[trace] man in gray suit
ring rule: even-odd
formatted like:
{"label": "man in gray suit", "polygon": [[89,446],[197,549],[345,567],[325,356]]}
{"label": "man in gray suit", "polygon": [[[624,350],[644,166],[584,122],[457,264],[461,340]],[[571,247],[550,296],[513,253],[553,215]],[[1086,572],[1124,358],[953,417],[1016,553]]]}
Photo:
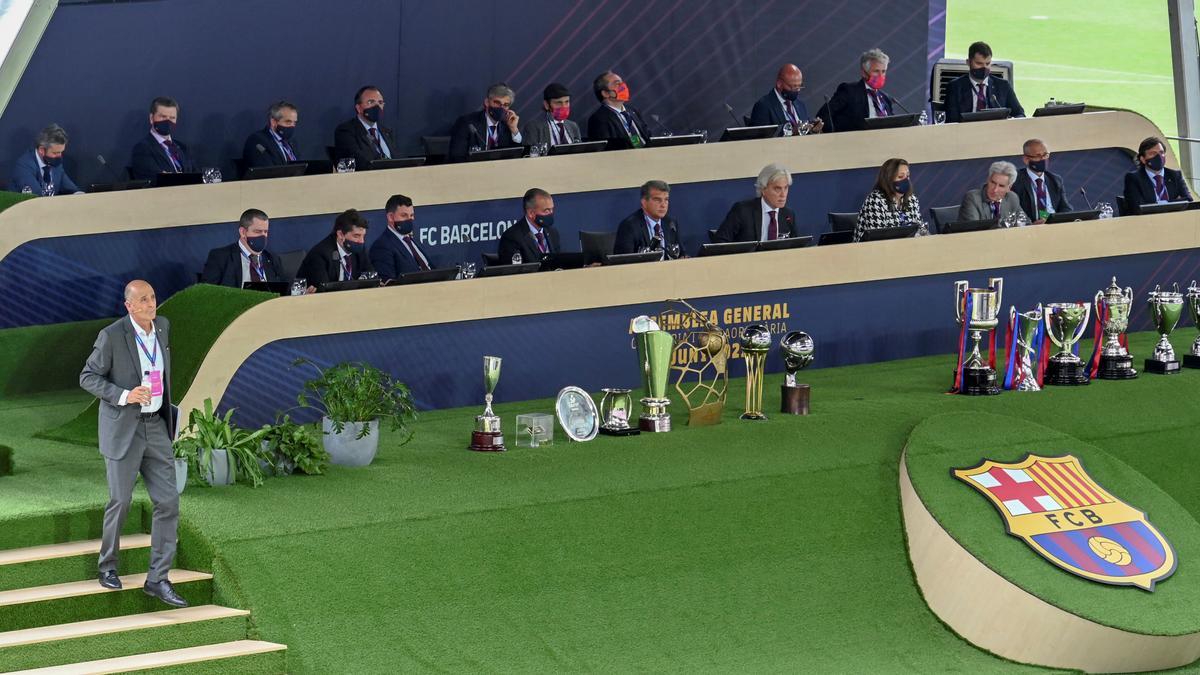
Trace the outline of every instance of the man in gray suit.
{"label": "man in gray suit", "polygon": [[150,567],[143,590],[147,594],[175,607],[186,607],[188,602],[178,595],[167,577],[176,552],[179,505],[172,450],[175,422],[171,412],[169,330],[168,319],[156,317],[157,305],[154,290],[146,281],[136,280],[125,286],[124,299],[128,314],[100,331],[80,376],[80,386],[99,398],[99,450],[105,460],[109,497],[105,512],[98,569],[100,585],[110,589],[121,589],[121,581],[117,572],[120,534],[131,503],[134,486],[140,472],[153,505]]}
{"label": "man in gray suit", "polygon": [[568,118],[570,113],[570,93],[564,85],[557,83],[552,83],[545,88],[543,94],[543,115],[535,116],[525,124],[521,132],[524,145],[548,144],[547,147],[581,142],[581,134],[578,124]]}
{"label": "man in gray suit", "polygon": [[989,168],[987,181],[983,187],[968,192],[964,197],[960,206],[958,217],[959,221],[993,220],[1003,222],[1010,217],[1019,218],[1023,213],[1018,196],[1011,189],[1017,177],[1016,167],[1011,162],[999,161],[993,163]]}

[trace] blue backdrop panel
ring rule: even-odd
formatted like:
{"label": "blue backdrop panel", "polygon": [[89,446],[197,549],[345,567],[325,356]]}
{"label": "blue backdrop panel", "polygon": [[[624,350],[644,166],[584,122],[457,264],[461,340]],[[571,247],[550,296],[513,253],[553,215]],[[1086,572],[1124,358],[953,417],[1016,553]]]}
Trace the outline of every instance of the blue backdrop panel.
{"label": "blue backdrop panel", "polygon": [[[290,365],[301,356],[325,367],[343,361],[367,361],[409,384],[419,407],[427,409],[470,405],[482,402],[481,356],[500,355],[504,360],[497,398],[509,401],[551,396],[566,384],[596,391],[604,387],[638,387],[641,379],[628,332],[629,319],[640,314],[657,314],[665,308],[661,303],[618,307],[274,341],[255,352],[237,371],[222,400],[221,409],[236,408],[235,421],[251,427],[271,421],[276,412],[294,408],[296,395],[313,370]],[[1088,301],[1116,275],[1121,283],[1136,289],[1130,330],[1149,329],[1145,295],[1155,284],[1192,279],[1200,268],[1200,248],[1178,252],[1130,256],[883,281],[706,298],[693,303],[701,311],[715,311],[718,322],[736,339],[747,324],[758,323],[752,312],[761,311],[776,340],[787,330],[804,330],[815,337],[817,368],[953,352],[959,336],[954,314],[953,282],[960,278],[982,286],[990,275],[1005,278],[1002,313],[1005,327],[1010,304],[1029,311],[1039,302]],[[768,357],[768,371],[779,372],[783,365],[776,349]],[[730,369],[733,376],[745,375],[741,360],[734,360]],[[741,405],[741,392],[730,391],[731,405]],[[429,358],[431,354],[454,355],[451,359]],[[313,419],[312,414],[299,414],[299,419]]]}
{"label": "blue backdrop panel", "polygon": [[[173,228],[36,240],[20,246],[0,262],[0,296],[7,298],[0,308],[0,328],[101,318],[121,313],[121,288],[131,278],[149,279],[161,300],[194,283],[209,250],[236,240],[236,226],[233,222]],[[449,265],[464,261],[479,262],[482,251],[495,252],[501,231],[522,216],[519,198],[417,207],[418,233],[436,264]],[[827,211],[857,211],[875,178],[875,168],[798,174],[789,199],[803,232],[815,235],[828,230]],[[676,185],[672,190],[671,213],[681,221],[684,250],[693,255],[707,239],[707,230],[718,226],[733,201],[753,197],[753,181],[747,179]],[[639,208],[637,188],[554,195],[564,249],[579,250],[578,230],[614,230],[619,221]],[[1128,152],[1114,148],[1055,154],[1054,170],[1062,172],[1070,190],[1085,186],[1092,200],[1113,198],[1130,163]],[[965,191],[982,185],[990,159],[914,165],[912,181],[924,207],[956,205]],[[333,214],[273,219],[269,247],[275,253],[309,248],[332,230]],[[385,231],[383,209],[366,213],[372,224],[368,234],[369,244]],[[1086,208],[1077,192],[1071,196],[1077,208]]]}
{"label": "blue backdrop panel", "polygon": [[832,4],[823,0],[640,0],[555,0],[439,2],[364,0],[295,3],[284,0],[154,0],[141,2],[64,5],[57,10],[4,114],[5,131],[0,136],[0,170],[5,186],[12,159],[30,148],[37,131],[54,120],[72,135],[65,165],[81,185],[113,179],[94,158],[102,153],[119,172],[128,163],[132,144],[147,131],[146,106],[155,95],[171,95],[182,103],[178,139],[190,145],[201,166],[220,166],[229,177],[247,135],[264,125],[266,107],[282,97],[300,106],[300,126],[295,143],[305,157],[322,157],[336,124],[353,116],[352,95],[361,84],[378,84],[388,102],[384,123],[397,129],[401,153],[420,153],[419,136],[447,133],[455,117],[480,106],[486,85],[504,79],[517,91],[516,109],[524,117],[540,111],[541,90],[551,81],[561,81],[573,91],[573,118],[582,123],[596,107],[590,83],[602,71],[615,68],[629,83],[637,106],[677,131],[703,127],[714,133],[731,123],[722,104],[727,101],[742,115],[772,86],[778,65],[793,61],[806,71],[806,102],[812,112],[838,83],[856,78],[858,54],[877,45],[891,56],[888,90],[914,110],[927,99],[929,35],[941,33],[945,15],[930,12],[929,0],[849,0]]}

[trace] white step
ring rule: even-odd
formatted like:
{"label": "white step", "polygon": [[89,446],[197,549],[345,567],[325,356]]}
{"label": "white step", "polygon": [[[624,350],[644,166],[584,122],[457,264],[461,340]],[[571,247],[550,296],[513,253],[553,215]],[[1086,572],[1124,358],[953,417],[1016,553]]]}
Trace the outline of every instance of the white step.
{"label": "white step", "polygon": [[[77,541],[19,549],[0,550],[0,566],[93,554],[98,555],[100,550],[101,540],[94,540]],[[120,540],[120,550],[126,550],[151,547],[151,536],[147,534],[132,534],[122,536]]]}
{"label": "white step", "polygon": [[17,672],[27,674],[50,675],[97,675],[109,673],[119,673],[172,666],[287,650],[286,645],[252,640],[237,641],[159,652],[150,653],[29,670]]}
{"label": "white step", "polygon": [[211,605],[200,606],[138,614],[11,631],[0,633],[0,650],[11,647],[146,629],[233,617],[249,616],[249,611]]}
{"label": "white step", "polygon": [[[100,585],[97,579],[4,591],[0,591],[0,607],[70,598],[105,593],[123,592],[105,588]],[[178,584],[213,579],[211,574],[187,570],[171,570],[167,578],[174,584]],[[124,591],[135,590],[140,591],[146,580],[147,573],[120,576]]]}

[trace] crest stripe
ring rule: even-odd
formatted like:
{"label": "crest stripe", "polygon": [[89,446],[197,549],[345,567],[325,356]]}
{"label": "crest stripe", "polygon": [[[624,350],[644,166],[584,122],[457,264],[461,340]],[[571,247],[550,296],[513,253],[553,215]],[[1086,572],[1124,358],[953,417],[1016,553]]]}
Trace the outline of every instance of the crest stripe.
{"label": "crest stripe", "polygon": [[1099,503],[1095,497],[1088,491],[1086,485],[1071,469],[1070,464],[1056,463],[1054,465],[1056,469],[1071,485],[1081,496],[1085,501],[1085,505],[1093,505]]}
{"label": "crest stripe", "polygon": [[1156,538],[1152,536],[1145,526],[1139,522],[1134,521],[1114,525],[1113,529],[1138,553],[1153,565],[1146,571],[1152,571],[1162,565],[1165,559],[1165,552],[1161,548]]}
{"label": "crest stripe", "polygon": [[1063,532],[1053,532],[1042,535],[1036,535],[1032,538],[1045,548],[1056,559],[1063,562],[1072,567],[1094,574],[1104,574],[1096,560],[1091,556],[1083,551]]}
{"label": "crest stripe", "polygon": [[1067,508],[1075,507],[1079,506],[1078,500],[1070,496],[1058,478],[1048,473],[1042,463],[1036,462],[1029,468],[1038,475],[1063,506]]}
{"label": "crest stripe", "polygon": [[1092,551],[1088,543],[1089,539],[1096,534],[1096,529],[1089,530],[1078,530],[1066,533],[1066,537],[1086,556],[1091,564],[1099,568],[1099,574],[1112,577],[1124,577],[1137,575],[1139,571],[1132,565],[1119,566],[1108,562],[1102,559]]}
{"label": "crest stripe", "polygon": [[1074,464],[1066,464],[1062,467],[1072,477],[1087,490],[1088,494],[1093,498],[1093,504],[1103,503],[1107,500],[1096,489],[1096,484],[1078,471]]}
{"label": "crest stripe", "polygon": [[1091,503],[1082,493],[1079,487],[1073,484],[1062,470],[1060,465],[1056,463],[1048,463],[1046,470],[1058,477],[1075,498],[1078,506],[1087,505]]}

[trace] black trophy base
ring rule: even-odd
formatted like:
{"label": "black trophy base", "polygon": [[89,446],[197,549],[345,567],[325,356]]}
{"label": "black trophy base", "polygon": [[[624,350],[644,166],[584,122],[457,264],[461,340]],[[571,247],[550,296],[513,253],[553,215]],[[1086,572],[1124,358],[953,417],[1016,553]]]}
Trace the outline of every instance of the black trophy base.
{"label": "black trophy base", "polygon": [[626,436],[637,435],[641,433],[639,429],[634,427],[628,427],[617,429],[606,427],[602,425],[599,429],[599,433],[603,435],[615,436],[619,437]]}
{"label": "black trophy base", "polygon": [[472,441],[469,447],[470,451],[483,452],[505,452],[506,448],[504,444],[502,432],[490,432],[472,431]]}
{"label": "black trophy base", "polygon": [[997,395],[1001,393],[1001,389],[997,383],[995,370],[989,368],[975,369],[968,368],[963,371],[963,387],[959,394],[972,396],[987,395]]}
{"label": "black trophy base", "polygon": [[1097,376],[1100,379],[1113,380],[1120,380],[1133,379],[1138,376],[1138,371],[1132,367],[1133,357],[1129,355],[1119,356],[1109,356],[1101,355],[1099,365]]}
{"label": "black trophy base", "polygon": [[1146,359],[1144,366],[1144,371],[1148,373],[1161,374],[1180,374],[1181,370],[1181,364],[1179,360],[1171,361],[1163,361],[1152,359]]}
{"label": "black trophy base", "polygon": [[1086,372],[1086,365],[1082,362],[1058,362],[1051,359],[1047,365],[1044,377],[1044,384],[1058,386],[1080,386],[1090,384],[1090,379]]}
{"label": "black trophy base", "polygon": [[1186,354],[1183,358],[1182,365],[1186,368],[1200,368],[1200,355]]}
{"label": "black trophy base", "polygon": [[811,389],[809,385],[803,384],[792,386],[785,384],[781,386],[781,413],[795,415],[808,415],[810,412],[810,403]]}

